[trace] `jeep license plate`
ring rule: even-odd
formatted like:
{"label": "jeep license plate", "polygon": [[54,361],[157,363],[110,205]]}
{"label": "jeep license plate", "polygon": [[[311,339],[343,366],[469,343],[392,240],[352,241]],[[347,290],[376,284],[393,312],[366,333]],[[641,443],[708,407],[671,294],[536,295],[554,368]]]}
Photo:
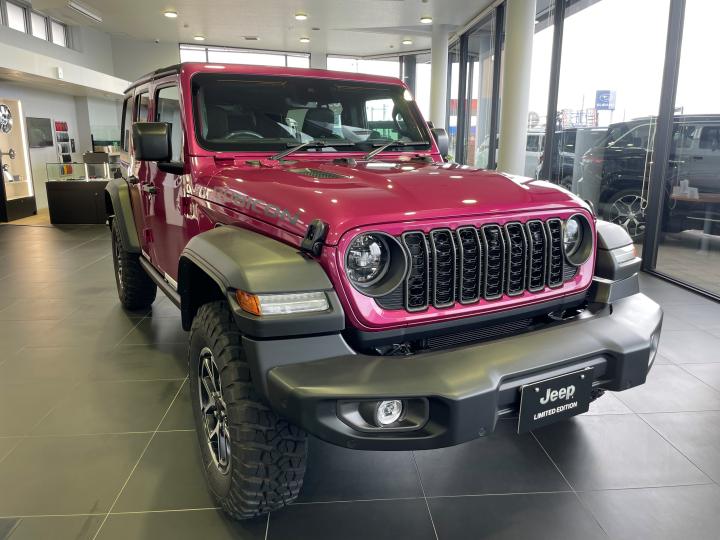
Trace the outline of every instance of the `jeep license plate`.
{"label": "jeep license plate", "polygon": [[526,432],[588,411],[590,402],[593,378],[593,368],[585,369],[523,386],[521,390],[521,399],[518,426],[518,433]]}

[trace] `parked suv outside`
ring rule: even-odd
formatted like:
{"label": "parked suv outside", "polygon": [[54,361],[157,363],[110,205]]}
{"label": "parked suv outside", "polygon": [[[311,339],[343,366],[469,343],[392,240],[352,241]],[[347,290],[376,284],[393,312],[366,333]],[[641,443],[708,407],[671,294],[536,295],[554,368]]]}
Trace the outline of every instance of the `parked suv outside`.
{"label": "parked suv outside", "polygon": [[[588,150],[582,158],[582,179],[578,186],[578,193],[582,198],[592,200],[605,218],[624,227],[634,240],[641,240],[644,233],[650,168],[653,164],[652,153],[656,121],[656,117],[647,117],[610,125],[604,138],[598,145]],[[709,219],[716,222],[712,232],[720,233],[717,223],[720,216],[716,215],[708,217],[707,212],[701,205],[676,200],[671,197],[674,188],[684,180],[704,194],[720,194],[720,115],[676,115],[674,119],[672,144],[669,163],[656,165],[666,167],[664,191],[663,232],[678,232],[689,229],[702,229]]]}
{"label": "parked suv outside", "polygon": [[189,330],[188,378],[204,469],[209,488],[225,511],[235,518],[250,518],[284,506],[298,497],[306,468],[307,433],[346,448],[382,451],[440,448],[491,435],[499,419],[515,417],[519,433],[587,411],[590,401],[607,389],[618,391],[643,384],[655,358],[662,318],[660,307],[638,291],[638,261],[629,237],[620,227],[597,220],[585,202],[549,183],[443,162],[448,142],[443,130],[430,131],[406,87],[397,79],[317,70],[213,64],[185,64],[154,72],[133,84],[126,93],[123,127],[124,175],[108,183],[107,194],[118,295],[125,309],[148,309],[160,288],[180,309],[183,329]]}

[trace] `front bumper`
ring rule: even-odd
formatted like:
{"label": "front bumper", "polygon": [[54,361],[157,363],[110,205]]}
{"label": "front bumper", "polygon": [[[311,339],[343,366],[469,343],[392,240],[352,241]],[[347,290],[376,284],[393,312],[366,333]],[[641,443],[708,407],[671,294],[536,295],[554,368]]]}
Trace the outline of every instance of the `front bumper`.
{"label": "front bumper", "polygon": [[[653,359],[653,336],[660,331],[663,313],[657,304],[639,292],[616,299],[618,289],[608,289],[596,282],[594,289],[596,298],[603,297],[606,303],[597,303],[576,318],[562,324],[510,337],[451,349],[408,356],[374,356],[357,354],[350,349],[340,334],[264,342],[245,339],[254,377],[263,379],[262,389],[273,408],[309,432],[331,443],[352,448],[381,450],[428,449],[454,445],[491,433],[500,417],[514,415],[519,408],[520,388],[524,385],[592,366],[594,375],[593,387],[619,391],[644,383]],[[428,398],[430,420],[420,429],[402,432],[379,431],[368,433],[353,428],[338,418],[338,400],[397,399]],[[624,287],[636,290],[637,275]],[[321,359],[298,362],[298,356]],[[285,365],[277,365],[278,358],[284,358]]]}

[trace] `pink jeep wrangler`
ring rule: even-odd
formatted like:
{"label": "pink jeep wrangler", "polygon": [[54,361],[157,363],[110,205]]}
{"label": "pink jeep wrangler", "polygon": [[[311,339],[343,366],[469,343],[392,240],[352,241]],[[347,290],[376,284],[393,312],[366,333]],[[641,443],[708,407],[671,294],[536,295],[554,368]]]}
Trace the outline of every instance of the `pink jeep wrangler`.
{"label": "pink jeep wrangler", "polygon": [[519,433],[582,413],[605,390],[620,391],[643,383],[655,357],[662,319],[661,308],[638,291],[639,262],[630,238],[621,227],[597,220],[590,205],[550,183],[445,162],[449,141],[443,129],[430,129],[406,87],[397,79],[326,71],[212,64],[185,64],[153,72],[127,90],[123,125],[124,175],[108,184],[106,202],[110,219],[118,293],[124,307],[131,310],[150,307],[158,287],[180,308],[183,328],[190,331],[188,359],[193,408],[209,489],[232,517],[249,519],[292,502],[301,490],[306,463],[307,433],[340,446],[370,450],[436,449],[491,435],[500,418],[516,418]]}

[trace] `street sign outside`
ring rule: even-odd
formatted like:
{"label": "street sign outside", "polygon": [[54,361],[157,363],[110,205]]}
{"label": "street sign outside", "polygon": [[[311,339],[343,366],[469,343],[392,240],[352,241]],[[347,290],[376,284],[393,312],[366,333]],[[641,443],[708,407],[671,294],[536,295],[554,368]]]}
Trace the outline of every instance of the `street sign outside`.
{"label": "street sign outside", "polygon": [[596,90],[595,110],[615,110],[616,96],[615,91],[607,90]]}

